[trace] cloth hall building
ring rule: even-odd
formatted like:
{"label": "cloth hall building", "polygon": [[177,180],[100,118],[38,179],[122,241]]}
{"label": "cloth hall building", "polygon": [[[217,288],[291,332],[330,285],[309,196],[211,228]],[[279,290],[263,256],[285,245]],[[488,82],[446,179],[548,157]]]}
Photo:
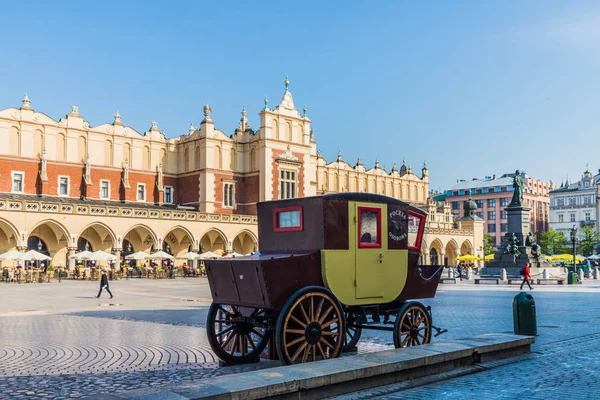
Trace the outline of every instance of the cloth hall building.
{"label": "cloth hall building", "polygon": [[256,203],[265,200],[317,195],[341,191],[360,191],[384,194],[420,205],[430,213],[423,250],[426,263],[452,262],[457,255],[475,252],[480,245],[477,227],[456,221],[447,203],[437,203],[428,198],[429,180],[426,166],[417,176],[406,164],[387,172],[376,163],[373,168],[366,168],[360,160],[353,166],[344,161],[340,153],[335,162],[327,163],[318,150],[306,109],[301,112],[296,109],[287,79],[283,96],[278,106],[270,109],[266,98],[260,114],[260,127],[255,130],[250,127],[244,108],[237,127],[231,134],[216,128],[209,105],[204,106],[204,118],[198,128],[191,126],[186,134],[167,139],[154,121],[146,132],[139,132],[125,124],[117,111],[112,122],[92,127],[74,105],[66,116],[56,120],[36,110],[26,94],[19,108],[8,108],[0,111],[0,254],[9,250],[41,249],[52,257],[52,264],[74,267],[74,260],[69,256],[84,249],[108,251],[122,258],[130,252],[164,250],[176,256],[191,251],[217,251],[247,254],[258,249]]}

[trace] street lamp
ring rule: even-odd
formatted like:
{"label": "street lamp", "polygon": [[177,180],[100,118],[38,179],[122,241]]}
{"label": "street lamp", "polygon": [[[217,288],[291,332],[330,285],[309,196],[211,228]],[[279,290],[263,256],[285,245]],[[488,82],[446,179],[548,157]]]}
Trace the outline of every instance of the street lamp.
{"label": "street lamp", "polygon": [[570,232],[572,244],[573,254],[573,266],[575,273],[576,271],[576,241],[577,229],[575,225],[573,225],[573,227]]}

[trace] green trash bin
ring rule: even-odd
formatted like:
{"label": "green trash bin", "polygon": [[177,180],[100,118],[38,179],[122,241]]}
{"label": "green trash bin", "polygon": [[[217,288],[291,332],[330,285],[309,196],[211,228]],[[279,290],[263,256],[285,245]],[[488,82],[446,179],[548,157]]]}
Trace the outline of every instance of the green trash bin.
{"label": "green trash bin", "polygon": [[535,336],[537,333],[537,327],[536,316],[535,301],[530,294],[523,292],[515,296],[513,300],[513,311],[514,333],[518,335],[524,335]]}
{"label": "green trash bin", "polygon": [[577,282],[577,277],[575,272],[571,271],[568,274],[568,284],[576,284]]}

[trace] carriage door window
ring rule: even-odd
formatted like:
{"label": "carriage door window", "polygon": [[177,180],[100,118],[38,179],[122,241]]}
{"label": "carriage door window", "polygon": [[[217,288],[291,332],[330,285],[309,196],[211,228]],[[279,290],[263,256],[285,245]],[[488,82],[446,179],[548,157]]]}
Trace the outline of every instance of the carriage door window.
{"label": "carriage door window", "polygon": [[359,239],[358,248],[381,248],[381,208],[365,207],[358,207],[358,241]]}
{"label": "carriage door window", "polygon": [[408,246],[410,250],[415,250],[420,251],[421,243],[422,236],[424,228],[424,216],[411,211],[408,211]]}

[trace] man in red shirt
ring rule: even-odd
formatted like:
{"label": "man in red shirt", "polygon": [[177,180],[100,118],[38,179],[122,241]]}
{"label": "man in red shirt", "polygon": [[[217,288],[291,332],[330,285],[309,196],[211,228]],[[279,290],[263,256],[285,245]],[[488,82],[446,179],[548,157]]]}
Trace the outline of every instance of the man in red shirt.
{"label": "man in red shirt", "polygon": [[523,280],[520,287],[520,290],[522,290],[525,283],[527,283],[528,286],[530,290],[533,290],[533,288],[530,283],[531,276],[530,273],[530,267],[528,263],[526,263],[522,271]]}

